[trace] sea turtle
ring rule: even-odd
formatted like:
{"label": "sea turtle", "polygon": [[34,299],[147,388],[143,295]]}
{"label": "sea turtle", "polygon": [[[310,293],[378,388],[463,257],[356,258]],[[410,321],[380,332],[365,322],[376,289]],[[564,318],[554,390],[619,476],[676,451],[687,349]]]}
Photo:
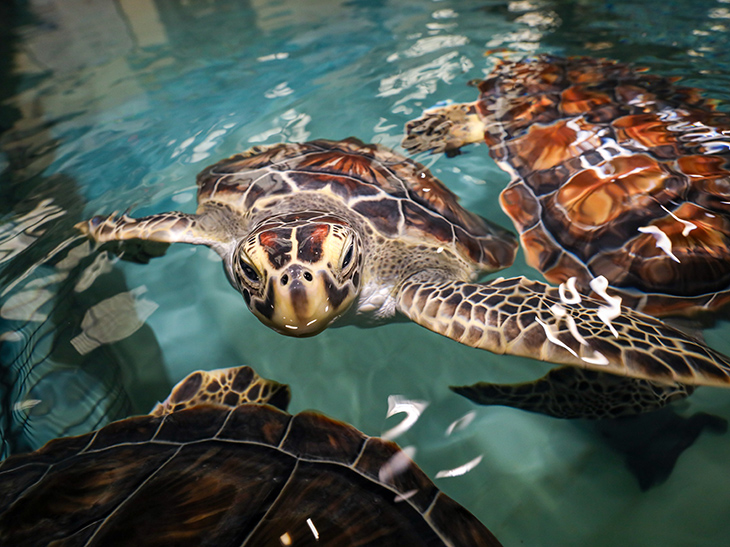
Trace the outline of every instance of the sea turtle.
{"label": "sea turtle", "polygon": [[628,306],[656,316],[690,315],[717,310],[730,301],[730,139],[730,116],[718,110],[695,89],[674,85],[678,78],[664,78],[616,61],[583,57],[563,58],[551,55],[540,55],[517,61],[501,61],[479,86],[480,95],[474,103],[450,104],[427,110],[421,117],[408,123],[402,146],[411,153],[429,150],[455,155],[463,145],[486,140],[491,156],[513,179],[501,194],[501,204],[519,232],[528,264],[540,270],[550,283],[560,284],[574,277],[578,290],[588,295],[592,278],[603,275]]}
{"label": "sea turtle", "polygon": [[342,323],[392,319],[400,314],[427,328],[472,347],[661,382],[670,394],[681,388],[675,383],[726,386],[730,383],[730,361],[701,342],[652,317],[618,305],[597,279],[594,284],[605,300],[582,297],[568,284],[557,288],[521,277],[480,282],[480,275],[510,265],[517,249],[514,236],[460,207],[455,196],[422,165],[377,144],[368,145],[354,138],[339,141],[318,140],[299,144],[288,143],[255,148],[205,168],[198,176],[198,206],[196,214],[169,212],[136,219],[124,216],[95,217],[77,226],[98,242],[127,240],[205,244],[221,255],[229,281],[243,296],[250,310],[265,324],[286,335],[303,336],[316,334],[335,321]]}
{"label": "sea turtle", "polygon": [[[402,146],[411,153],[429,151],[457,155],[462,146],[486,140],[491,156],[513,179],[501,194],[501,205],[518,230],[527,261],[554,284],[570,282],[580,293],[589,294],[594,276],[603,276],[627,306],[656,316],[690,315],[717,310],[730,301],[730,173],[725,164],[730,158],[730,118],[696,90],[675,85],[677,79],[660,77],[615,61],[585,57],[563,58],[551,55],[540,55],[517,61],[500,61],[486,79],[478,83],[480,95],[474,103],[450,104],[426,110],[423,115],[407,124]],[[556,370],[539,381],[513,385],[483,383],[454,389],[480,404],[502,404],[562,417],[608,418],[633,414],[639,409],[656,408],[692,392],[690,385],[670,392],[663,385],[644,381],[631,383],[596,373]]]}
{"label": "sea turtle", "polygon": [[351,426],[310,411],[292,416],[284,411],[289,401],[289,387],[259,377],[249,366],[192,373],[174,388],[169,398],[148,415],[123,419],[90,434],[53,440],[34,453],[12,456],[0,464],[0,542],[4,545],[111,545],[319,546],[483,545],[497,547],[501,544],[473,515],[441,492],[393,442],[366,436]]}

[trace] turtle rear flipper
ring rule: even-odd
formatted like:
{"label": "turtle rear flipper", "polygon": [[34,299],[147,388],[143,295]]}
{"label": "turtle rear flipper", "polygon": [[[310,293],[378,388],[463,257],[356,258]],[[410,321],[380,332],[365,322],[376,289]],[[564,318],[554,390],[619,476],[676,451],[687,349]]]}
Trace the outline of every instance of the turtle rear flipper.
{"label": "turtle rear flipper", "polygon": [[534,381],[515,384],[498,384],[482,382],[469,386],[453,386],[452,390],[479,404],[486,405],[501,405],[544,414],[559,418],[600,420],[635,415],[657,410],[676,400],[687,397],[694,391],[694,387],[681,384],[662,384],[641,379],[630,378],[571,367],[561,367],[550,371],[545,377]]}

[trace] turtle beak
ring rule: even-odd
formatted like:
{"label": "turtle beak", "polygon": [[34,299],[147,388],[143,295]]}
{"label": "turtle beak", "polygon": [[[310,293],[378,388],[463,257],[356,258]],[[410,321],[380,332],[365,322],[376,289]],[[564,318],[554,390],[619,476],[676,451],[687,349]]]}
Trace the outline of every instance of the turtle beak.
{"label": "turtle beak", "polygon": [[319,333],[332,323],[348,307],[352,299],[345,303],[342,298],[333,298],[331,278],[324,272],[314,272],[297,264],[286,269],[280,276],[272,276],[268,282],[267,294],[270,301],[268,317],[260,317],[264,323],[282,334],[299,337],[312,336]]}

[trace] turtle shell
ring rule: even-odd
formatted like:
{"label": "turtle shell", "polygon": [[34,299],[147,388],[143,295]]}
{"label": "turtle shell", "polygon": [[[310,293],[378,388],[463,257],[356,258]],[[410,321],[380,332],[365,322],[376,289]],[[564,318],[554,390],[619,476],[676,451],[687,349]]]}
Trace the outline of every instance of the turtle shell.
{"label": "turtle shell", "polygon": [[293,416],[268,405],[246,404],[234,408],[205,404],[163,416],[142,416],[115,422],[95,433],[52,441],[33,454],[13,456],[0,465],[0,545],[128,545],[303,546],[500,545],[491,533],[465,509],[439,491],[427,477],[393,443],[366,436],[350,426],[307,411]]}
{"label": "turtle shell", "polygon": [[365,144],[354,137],[340,141],[319,140],[298,144],[280,144],[267,147],[257,147],[208,167],[198,175],[198,201],[201,208],[215,202],[246,215],[255,215],[258,211],[274,209],[294,193],[310,193],[309,208],[330,214],[332,199],[338,200],[351,221],[357,216],[360,222],[387,237],[437,246],[452,245],[459,254],[482,269],[491,271],[508,266],[513,262],[517,246],[516,238],[509,232],[462,208],[454,194],[449,190],[422,165],[378,144]]}
{"label": "turtle shell", "polygon": [[501,194],[501,204],[519,231],[529,264],[543,272],[547,279],[556,284],[575,276],[582,291],[589,291],[588,282],[599,274],[605,276],[613,287],[622,290],[625,304],[655,315],[684,314],[719,308],[730,300],[730,172],[726,164],[730,156],[730,118],[692,88],[677,86],[675,78],[664,78],[624,64],[592,58],[560,58],[546,55],[518,62],[503,62],[481,84],[477,110],[485,122],[485,135],[492,157],[515,178]]}

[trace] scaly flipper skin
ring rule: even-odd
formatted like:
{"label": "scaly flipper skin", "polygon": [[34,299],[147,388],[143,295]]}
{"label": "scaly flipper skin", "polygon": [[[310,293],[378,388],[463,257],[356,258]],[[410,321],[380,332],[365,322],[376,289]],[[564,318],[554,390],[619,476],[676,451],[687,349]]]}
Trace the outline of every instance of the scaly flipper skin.
{"label": "scaly flipper skin", "polygon": [[622,377],[574,367],[561,367],[551,371],[541,379],[515,384],[498,384],[482,382],[469,386],[451,387],[453,391],[479,404],[486,405],[502,405],[565,419],[580,419],[601,420],[636,415],[660,409],[674,401],[687,397],[694,391],[693,387],[680,384],[661,384],[640,379]]}
{"label": "scaly flipper skin", "polygon": [[420,118],[408,122],[405,129],[406,135],[401,144],[410,154],[429,151],[433,154],[444,152],[448,155],[456,155],[461,147],[469,144],[484,142],[484,123],[477,113],[476,108],[476,103],[460,103],[426,110]]}
{"label": "scaly flipper skin", "polygon": [[200,370],[192,373],[179,382],[165,401],[157,404],[150,414],[152,416],[162,416],[204,404],[218,404],[234,408],[245,403],[268,404],[286,411],[292,393],[287,385],[260,377],[251,367],[242,366],[208,371]]}
{"label": "scaly flipper skin", "polygon": [[444,280],[437,274],[424,272],[405,282],[398,294],[398,310],[418,324],[463,344],[501,354],[509,354],[636,378],[673,384],[728,386],[730,382],[730,363],[727,358],[698,341],[652,317],[621,306],[619,316],[606,319],[607,304],[584,296],[578,303],[570,304],[561,299],[559,289],[521,277],[497,280],[483,284]]}
{"label": "scaly flipper skin", "polygon": [[125,215],[96,216],[89,220],[77,224],[76,228],[86,235],[101,243],[112,241],[136,240],[151,241],[165,243],[186,243],[207,245],[217,250],[227,243],[227,239],[213,222],[206,217],[199,215],[192,215],[179,212],[168,212],[136,219]]}

